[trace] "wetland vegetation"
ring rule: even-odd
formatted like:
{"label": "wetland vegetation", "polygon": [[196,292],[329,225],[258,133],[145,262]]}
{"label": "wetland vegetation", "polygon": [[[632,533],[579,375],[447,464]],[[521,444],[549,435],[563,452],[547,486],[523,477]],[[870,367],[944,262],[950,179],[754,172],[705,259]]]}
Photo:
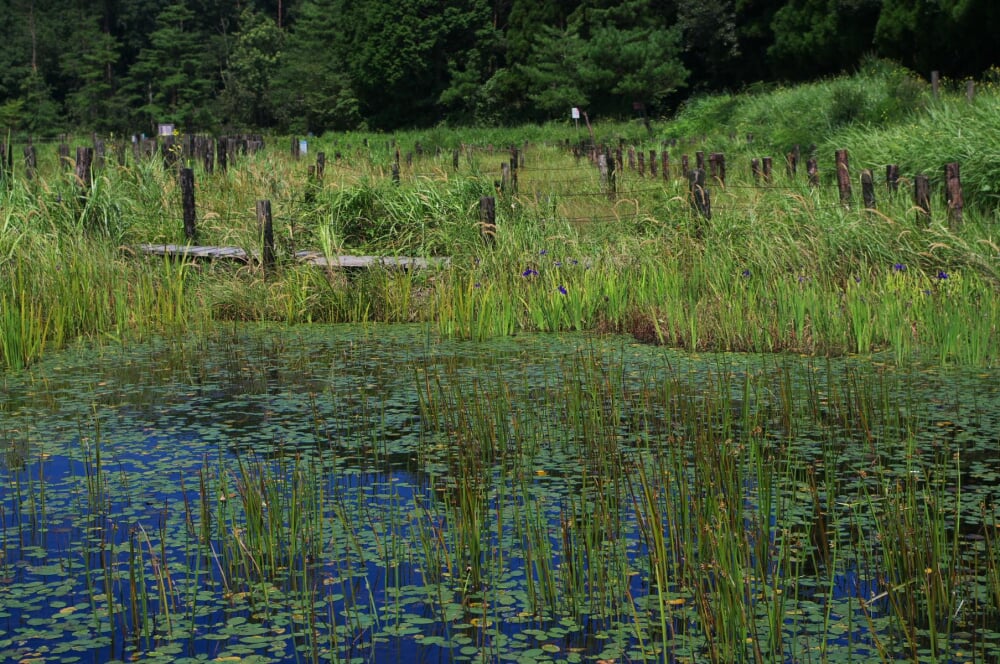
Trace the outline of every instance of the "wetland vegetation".
{"label": "wetland vegetation", "polygon": [[[672,175],[620,167],[613,198],[589,159],[571,152],[587,130],[555,125],[514,130],[331,135],[309,140],[307,156],[294,160],[283,137],[211,174],[196,165],[199,244],[260,248],[255,201],[274,204],[278,266],[166,260],[134,251],[140,243],[184,243],[176,172],[159,159],[114,158],[82,180],[60,166],[54,145],[42,145],[34,178],[15,168],[0,186],[0,612],[0,658],[18,661],[380,661],[391,656],[467,661],[995,661],[1000,655],[999,375],[1000,261],[996,235],[996,127],[1000,97],[984,85],[972,102],[946,88],[938,100],[905,70],[876,65],[859,75],[795,88],[700,99],[650,134],[640,125],[595,125],[595,138],[671,159]],[[899,163],[903,184],[897,193],[878,188],[876,208],[839,199],[832,158],[847,147],[852,170]],[[446,269],[325,271],[292,259],[304,248],[322,253],[451,258]],[[908,184],[923,172],[939,190],[943,164],[961,161],[966,206],[958,223],[935,194],[929,217],[916,211]],[[693,212],[680,155],[725,153],[727,182],[710,182],[712,218]],[[817,143],[820,183],[785,174],[782,154]],[[517,190],[494,188],[511,144],[521,151]],[[496,197],[496,241],[481,237],[479,200]],[[754,181],[749,160],[772,154],[780,165],[770,183]],[[308,170],[318,149],[328,156],[322,181]],[[399,184],[390,177],[397,148],[402,153]]]}

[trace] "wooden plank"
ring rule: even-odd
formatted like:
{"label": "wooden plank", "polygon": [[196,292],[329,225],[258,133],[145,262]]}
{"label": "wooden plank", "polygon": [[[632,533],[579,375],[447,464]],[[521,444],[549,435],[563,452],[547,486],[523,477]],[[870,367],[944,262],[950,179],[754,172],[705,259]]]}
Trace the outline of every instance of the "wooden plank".
{"label": "wooden plank", "polygon": [[423,269],[445,267],[450,263],[450,258],[431,258],[376,256],[358,256],[340,255],[328,257],[317,251],[300,251],[295,254],[296,259],[307,264],[315,265],[321,267],[328,267],[352,269],[369,268],[377,266],[407,270],[412,269]]}
{"label": "wooden plank", "polygon": [[245,250],[237,247],[211,246],[200,246],[173,244],[142,244],[137,247],[141,253],[162,256],[208,260],[233,260],[246,263],[250,261],[251,257]]}
{"label": "wooden plank", "polygon": [[[340,255],[328,257],[318,251],[299,251],[294,255],[296,260],[302,263],[327,268],[360,269],[379,267],[408,270],[413,269],[425,269],[445,267],[450,264],[450,257],[430,258],[382,256],[360,256]],[[213,246],[199,246],[176,244],[142,244],[137,246],[138,252],[151,255],[200,260],[230,260],[246,263],[258,260],[258,256],[237,247]]]}

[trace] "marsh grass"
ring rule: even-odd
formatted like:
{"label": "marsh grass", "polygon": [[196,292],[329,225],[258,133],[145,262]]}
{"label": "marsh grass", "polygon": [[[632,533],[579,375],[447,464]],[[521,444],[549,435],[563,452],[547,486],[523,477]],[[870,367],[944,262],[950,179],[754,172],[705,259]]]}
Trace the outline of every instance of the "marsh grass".
{"label": "marsh grass", "polygon": [[[17,368],[79,336],[141,337],[153,331],[221,319],[303,322],[433,321],[446,333],[480,339],[526,331],[596,330],[633,332],[640,339],[696,350],[789,351],[814,354],[870,353],[890,348],[899,363],[916,354],[946,362],[988,364],[996,361],[999,271],[994,233],[996,170],[989,157],[998,101],[989,85],[970,103],[948,92],[932,103],[924,84],[909,71],[873,59],[856,74],[811,84],[694,100],[652,137],[634,123],[597,125],[598,139],[613,147],[621,140],[645,154],[669,150],[671,178],[618,168],[616,196],[610,197],[588,156],[569,150],[581,138],[567,125],[486,130],[337,135],[311,140],[310,153],[327,152],[323,181],[308,176],[311,158],[295,161],[276,146],[236,158],[225,172],[206,173],[195,163],[198,243],[261,250],[254,203],[265,198],[273,202],[279,268],[266,276],[255,263],[239,268],[151,261],[129,254],[128,247],[147,242],[184,243],[177,175],[157,158],[109,162],[84,183],[59,166],[53,149],[40,151],[38,176],[30,181],[15,175],[0,196],[0,301],[3,305],[0,362]],[[930,174],[938,187],[944,162],[960,160],[967,201],[962,227],[953,228],[936,201],[929,220],[916,214],[909,194],[877,190],[877,211],[841,206],[833,180],[832,152],[848,147],[853,171],[869,166],[879,179],[887,163],[900,164],[904,191],[918,172]],[[395,256],[451,256],[451,268],[440,274],[377,272],[357,277],[296,266],[292,255],[299,250]],[[712,220],[693,215],[679,158],[700,151],[727,154],[727,183],[711,182]],[[810,144],[819,144],[820,187],[785,175],[783,154],[800,144],[805,159]],[[488,246],[480,237],[479,199],[497,196],[497,243]],[[517,146],[524,158],[515,189],[499,192],[500,164],[510,160],[509,146]],[[762,187],[750,175],[748,161],[766,155],[775,157],[774,180]],[[399,184],[389,177],[398,150],[401,154]],[[892,268],[907,266],[903,289]],[[947,288],[934,277],[949,274]]]}

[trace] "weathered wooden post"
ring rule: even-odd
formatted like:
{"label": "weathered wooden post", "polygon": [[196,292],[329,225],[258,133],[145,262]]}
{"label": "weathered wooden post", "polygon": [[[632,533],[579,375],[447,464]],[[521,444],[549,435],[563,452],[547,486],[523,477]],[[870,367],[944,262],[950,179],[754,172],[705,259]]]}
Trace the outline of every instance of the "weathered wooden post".
{"label": "weathered wooden post", "polygon": [[795,145],[791,151],[786,154],[786,164],[787,174],[790,179],[794,179],[797,173],[797,169],[800,156],[800,149],[798,145]]}
{"label": "weathered wooden post", "polygon": [[637,172],[640,178],[645,176],[645,157],[644,152],[640,151],[636,153],[637,163]]}
{"label": "weathered wooden post", "polygon": [[862,195],[865,208],[873,211],[876,207],[875,191],[873,175],[871,169],[862,169],[860,175],[860,179],[862,190]]}
{"label": "weathered wooden post", "polygon": [[216,141],[217,155],[217,161],[219,170],[223,173],[227,171],[228,161],[227,156],[228,142],[225,137],[221,137]]}
{"label": "weathered wooden post", "polygon": [[37,158],[36,149],[29,138],[27,144],[24,149],[24,153],[26,177],[29,180],[33,179],[37,168]]}
{"label": "weathered wooden post", "polygon": [[636,170],[636,152],[635,147],[630,145],[627,150],[628,168],[630,170]]}
{"label": "weathered wooden post", "polygon": [[895,193],[898,191],[899,181],[899,166],[896,164],[888,164],[886,167],[886,184],[888,192]]}
{"label": "weathered wooden post", "polygon": [[930,184],[928,176],[923,174],[919,174],[914,177],[914,204],[917,211],[918,219],[923,219],[929,221],[931,209],[930,206]]}
{"label": "weathered wooden post", "polygon": [[64,170],[69,170],[71,162],[69,145],[65,143],[60,143],[58,146],[58,152],[60,164]]}
{"label": "weathered wooden post", "polygon": [[845,149],[838,149],[835,153],[838,187],[840,194],[840,200],[843,205],[850,206],[852,198],[852,192],[849,169],[848,158],[848,151]]}
{"label": "weathered wooden post", "polygon": [[651,179],[657,177],[657,155],[655,150],[649,150],[649,167]]}
{"label": "weathered wooden post", "polygon": [[757,158],[752,158],[750,163],[752,176],[755,186],[759,186],[761,179],[762,174],[760,160]]}
{"label": "weathered wooden post", "polygon": [[270,200],[258,200],[256,204],[256,213],[260,238],[262,247],[262,264],[265,274],[273,270],[275,263],[275,252],[271,206]]}
{"label": "weathered wooden post", "polygon": [[92,182],[92,166],[94,151],[92,147],[77,147],[75,174],[81,191],[81,195],[85,195]]}
{"label": "weathered wooden post", "polygon": [[481,235],[485,242],[490,245],[495,245],[496,241],[496,231],[495,198],[491,196],[484,196],[480,198],[480,225]]}
{"label": "weathered wooden post", "polygon": [[214,173],[215,153],[215,146],[213,140],[206,138],[202,157],[203,159],[203,166],[205,173],[210,175]]}
{"label": "weathered wooden post", "polygon": [[661,170],[662,176],[665,181],[669,181],[671,176],[670,169],[670,161],[669,154],[667,150],[663,150],[661,154]]}
{"label": "weathered wooden post", "polygon": [[391,170],[391,174],[392,180],[394,185],[398,186],[400,183],[400,166],[398,161],[392,163]]}
{"label": "weathered wooden post", "polygon": [[933,99],[937,100],[939,96],[940,78],[940,72],[937,70],[933,70],[931,73],[931,83],[932,93]]}
{"label": "weathered wooden post", "polygon": [[706,220],[711,220],[711,213],[710,196],[709,191],[706,186],[706,174],[704,168],[697,168],[689,172],[688,176],[689,186],[689,193],[692,207]]}
{"label": "weathered wooden post", "polygon": [[452,152],[452,160],[453,170],[457,171],[459,168],[459,148],[454,148]]}
{"label": "weathered wooden post", "polygon": [[962,188],[960,178],[959,162],[946,163],[944,168],[945,172],[945,197],[948,209],[949,226],[953,231],[962,225],[964,202]]}
{"label": "weathered wooden post", "polygon": [[682,177],[687,178],[690,171],[689,158],[687,154],[681,154],[681,163]]}
{"label": "weathered wooden post", "polygon": [[723,187],[725,186],[726,172],[725,158],[723,153],[711,153],[709,156],[710,172],[711,179]]}
{"label": "weathered wooden post", "polygon": [[807,161],[807,170],[808,182],[810,187],[819,187],[819,180],[818,159],[814,156],[810,156]]}
{"label": "weathered wooden post", "polygon": [[184,230],[185,236],[188,241],[194,241],[196,234],[196,218],[194,176],[193,169],[189,168],[181,168],[179,178],[179,183],[181,191]]}
{"label": "weathered wooden post", "polygon": [[300,143],[298,137],[292,135],[291,140],[291,155],[294,161],[298,161],[301,156]]}
{"label": "weathered wooden post", "polygon": [[705,153],[702,151],[696,151],[695,156],[696,165],[696,169],[700,169],[705,170]]}
{"label": "weathered wooden post", "polygon": [[322,151],[318,151],[316,157],[315,170],[316,180],[322,181],[324,177],[326,158],[326,154]]}
{"label": "weathered wooden post", "polygon": [[762,158],[762,176],[765,184],[769,185],[772,183],[773,165],[773,160],[770,156]]}
{"label": "weathered wooden post", "polygon": [[501,168],[500,191],[501,195],[507,195],[511,190],[511,168],[509,162],[501,162]]}
{"label": "weathered wooden post", "polygon": [[178,161],[180,150],[176,143],[175,137],[171,133],[171,135],[164,136],[162,146],[162,157],[164,165],[164,168],[168,170],[174,166]]}
{"label": "weathered wooden post", "polygon": [[[610,200],[616,200],[616,167],[620,165],[620,161],[617,162],[609,158],[610,154],[606,153],[608,170],[607,174],[608,192],[608,196]],[[621,149],[619,146],[618,151],[619,160],[621,155]]]}
{"label": "weathered wooden post", "polygon": [[94,140],[94,168],[99,171],[103,169],[105,165],[105,157],[106,151],[105,142],[100,139]]}

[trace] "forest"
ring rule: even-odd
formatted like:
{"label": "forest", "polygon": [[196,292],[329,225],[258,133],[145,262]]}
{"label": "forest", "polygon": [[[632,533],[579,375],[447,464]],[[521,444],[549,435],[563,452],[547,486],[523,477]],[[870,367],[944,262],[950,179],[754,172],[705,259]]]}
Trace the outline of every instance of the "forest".
{"label": "forest", "polygon": [[810,80],[853,69],[866,57],[888,58],[926,77],[932,69],[953,80],[995,74],[995,36],[1000,30],[1000,2],[987,0],[2,0],[0,35],[0,131],[42,138],[67,131],[118,133],[150,132],[166,121],[187,132],[257,129],[276,132],[375,131],[436,126],[499,126],[569,117],[571,107],[583,109],[593,118],[667,117],[689,96]]}

